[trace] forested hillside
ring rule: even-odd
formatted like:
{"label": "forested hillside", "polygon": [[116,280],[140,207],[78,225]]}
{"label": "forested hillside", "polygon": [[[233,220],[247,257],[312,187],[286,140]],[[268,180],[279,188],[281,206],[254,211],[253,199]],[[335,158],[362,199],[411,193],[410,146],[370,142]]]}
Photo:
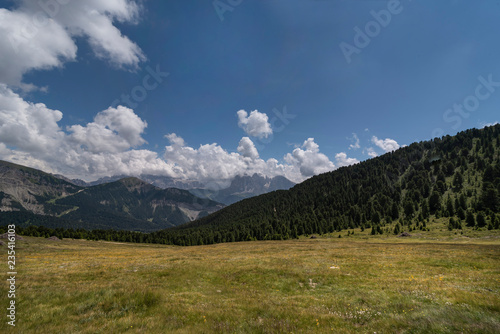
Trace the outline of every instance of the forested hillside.
{"label": "forested hillside", "polygon": [[396,228],[425,230],[429,219],[449,217],[449,229],[459,229],[465,226],[493,229],[499,229],[500,159],[499,155],[500,139],[500,125],[480,129],[472,129],[454,135],[414,144],[376,158],[314,177],[286,191],[277,191],[239,202],[204,218],[172,229],[156,232],[154,237],[168,243],[187,245],[249,240],[288,239],[304,234],[320,234],[358,227],[372,229],[372,234],[381,233],[387,224],[397,221]]}
{"label": "forested hillside", "polygon": [[220,209],[225,206],[208,199],[201,199],[187,191],[175,188],[161,189],[133,177],[91,187],[81,187],[41,171],[16,164],[0,161],[0,224],[16,224],[19,228],[33,225],[53,228],[80,229],[109,229],[151,232],[182,224],[207,215]]}

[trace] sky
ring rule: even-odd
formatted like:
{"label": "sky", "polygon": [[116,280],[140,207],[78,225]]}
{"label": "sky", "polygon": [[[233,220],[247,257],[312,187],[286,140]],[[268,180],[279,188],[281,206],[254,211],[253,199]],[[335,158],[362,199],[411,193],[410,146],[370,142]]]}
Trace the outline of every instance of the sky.
{"label": "sky", "polygon": [[363,161],[416,142],[494,124],[500,119],[500,0],[471,1],[467,0],[265,0],[188,0],[184,1],[136,0],[74,0],[0,1],[0,159],[88,181],[106,176],[151,174],[218,184],[240,175],[258,173],[270,177],[282,175],[298,183],[312,176]]}

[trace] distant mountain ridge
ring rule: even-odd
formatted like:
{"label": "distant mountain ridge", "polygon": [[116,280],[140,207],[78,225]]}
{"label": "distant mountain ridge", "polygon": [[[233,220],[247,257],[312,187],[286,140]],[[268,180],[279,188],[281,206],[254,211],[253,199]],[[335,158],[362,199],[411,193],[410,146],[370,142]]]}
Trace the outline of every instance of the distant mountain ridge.
{"label": "distant mountain ridge", "polygon": [[201,198],[207,198],[229,205],[244,199],[260,195],[277,190],[287,190],[296,185],[295,184],[283,176],[278,176],[271,178],[255,174],[251,176],[246,175],[242,176],[236,176],[232,181],[229,187],[221,190],[199,189],[191,189],[190,192]]}
{"label": "distant mountain ridge", "polygon": [[23,213],[27,212],[38,215],[53,217],[51,221],[52,227],[59,225],[57,219],[61,218],[60,224],[69,229],[68,222],[75,222],[75,226],[84,227],[88,229],[102,228],[111,229],[121,229],[141,231],[153,231],[174,226],[200,218],[221,209],[224,205],[208,199],[202,199],[197,197],[185,190],[175,188],[161,189],[139,179],[131,177],[112,182],[94,186],[86,187],[79,186],[41,171],[7,162],[0,161],[0,212]]}
{"label": "distant mountain ridge", "polygon": [[[229,187],[218,190],[208,189],[202,182],[191,180],[182,180],[176,179],[166,176],[159,176],[147,174],[142,174],[136,177],[161,189],[172,188],[176,188],[188,190],[193,194],[201,198],[210,199],[228,205],[232,204],[241,200],[277,190],[288,190],[296,184],[282,176],[277,176],[272,178],[256,174],[249,176],[250,175],[237,176],[232,180]],[[76,185],[85,187],[90,186],[94,186],[112,182],[131,177],[127,175],[117,175],[109,177],[104,177],[92,182],[87,182],[77,179],[72,180],[61,175],[53,175]]]}
{"label": "distant mountain ridge", "polygon": [[[89,186],[93,186],[112,182],[117,181],[121,179],[131,177],[135,177],[146,182],[163,189],[170,188],[175,188],[187,190],[200,187],[204,185],[198,181],[190,180],[179,180],[171,177],[165,176],[160,176],[148,174],[141,174],[137,176],[126,175],[122,174],[108,177],[104,177],[94,181],[85,183]],[[80,180],[71,180],[77,183],[82,180]]]}

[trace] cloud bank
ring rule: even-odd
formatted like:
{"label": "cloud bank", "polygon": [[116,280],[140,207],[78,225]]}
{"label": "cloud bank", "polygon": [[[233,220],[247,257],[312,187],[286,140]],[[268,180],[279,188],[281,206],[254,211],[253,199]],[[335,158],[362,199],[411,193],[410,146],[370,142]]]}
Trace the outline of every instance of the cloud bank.
{"label": "cloud bank", "polygon": [[85,38],[89,43],[96,57],[107,61],[114,66],[121,68],[125,67],[133,69],[137,69],[138,63],[146,59],[141,49],[127,37],[122,35],[119,29],[112,24],[116,21],[122,23],[136,23],[141,8],[134,2],[125,0],[102,1],[98,0],[74,1],[65,0],[49,1],[36,1],[24,0],[19,2],[18,7],[12,10],[0,8],[0,58],[3,62],[0,66],[0,77],[3,83],[28,90],[36,87],[31,84],[22,82],[23,75],[32,70],[41,70],[62,67],[65,62],[76,60],[77,52],[77,47],[74,39],[78,37]]}
{"label": "cloud bank", "polygon": [[[90,0],[83,1],[65,0],[41,1],[19,0],[12,9],[0,8],[0,137],[0,159],[6,160],[74,178],[94,180],[100,177],[121,174],[132,175],[149,174],[169,176],[180,179],[189,179],[207,183],[228,181],[238,175],[257,173],[271,177],[282,175],[295,182],[300,182],[312,176],[358,162],[342,152],[335,156],[335,163],[322,153],[312,137],[279,160],[274,158],[263,160],[251,138],[264,139],[273,135],[273,130],[267,115],[256,110],[249,113],[242,109],[237,112],[238,125],[245,133],[233,151],[228,151],[216,143],[203,144],[196,148],[187,145],[183,138],[175,133],[164,135],[169,143],[161,153],[140,148],[147,143],[143,136],[148,124],[131,109],[123,106],[112,107],[97,112],[90,123],[60,127],[63,111],[51,109],[44,104],[25,100],[17,91],[21,89],[27,91],[40,88],[30,83],[23,82],[23,76],[31,71],[61,68],[65,63],[77,61],[78,48],[75,39],[83,39],[89,43],[94,56],[119,69],[135,70],[146,57],[138,45],[122,34],[115,24],[136,24],[142,8],[136,2],[129,0],[114,0],[110,1]],[[358,148],[359,140],[354,133],[355,142],[350,148]]]}
{"label": "cloud bank", "polygon": [[48,108],[45,104],[26,101],[18,94],[4,84],[0,84],[0,159],[6,160],[60,174],[91,180],[101,177],[119,174],[138,175],[143,173],[168,176],[180,179],[189,179],[204,182],[216,182],[231,179],[238,175],[257,173],[271,177],[282,175],[295,182],[300,182],[314,175],[359,162],[342,152],[336,155],[336,164],[320,151],[319,146],[312,137],[305,140],[303,144],[284,156],[281,164],[276,158],[262,159],[253,141],[248,137],[242,137],[233,153],[214,143],[201,145],[197,148],[189,147],[182,137],[172,132],[164,137],[170,142],[161,155],[156,152],[138,148],[146,143],[143,134],[148,125],[133,110],[123,106],[111,107],[96,114],[92,122],[83,125],[77,124],[62,128],[59,124],[63,117],[63,112]]}

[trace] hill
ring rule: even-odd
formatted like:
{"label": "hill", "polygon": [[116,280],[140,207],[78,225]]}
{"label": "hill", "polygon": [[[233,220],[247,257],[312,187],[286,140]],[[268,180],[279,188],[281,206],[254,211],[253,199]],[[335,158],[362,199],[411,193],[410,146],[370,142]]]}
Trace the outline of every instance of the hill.
{"label": "hill", "polygon": [[400,230],[424,230],[431,219],[447,218],[449,229],[459,229],[465,225],[478,228],[498,229],[500,222],[499,210],[500,176],[500,125],[480,129],[473,129],[462,132],[454,136],[448,136],[414,144],[358,164],[313,177],[287,191],[277,191],[241,201],[202,219],[168,230],[156,232],[155,236],[167,243],[185,245],[214,243],[232,241],[282,239],[293,238],[303,234],[320,234],[359,227],[372,229],[372,234],[384,233],[390,227],[396,232]]}
{"label": "hill", "polygon": [[81,187],[38,170],[2,161],[0,165],[0,201],[1,205],[0,222],[16,222],[22,225],[42,225],[53,228],[58,227],[96,229],[115,229],[139,231],[152,231],[174,226],[202,217],[221,209],[225,205],[206,199],[201,199],[184,190],[172,188],[166,189],[161,189],[135,178],[126,178],[118,181],[90,187]]}
{"label": "hill", "polygon": [[0,160],[0,211],[17,211],[26,210],[38,214],[45,214],[45,209],[44,204],[50,199],[62,197],[75,194],[83,188],[38,170]]}

